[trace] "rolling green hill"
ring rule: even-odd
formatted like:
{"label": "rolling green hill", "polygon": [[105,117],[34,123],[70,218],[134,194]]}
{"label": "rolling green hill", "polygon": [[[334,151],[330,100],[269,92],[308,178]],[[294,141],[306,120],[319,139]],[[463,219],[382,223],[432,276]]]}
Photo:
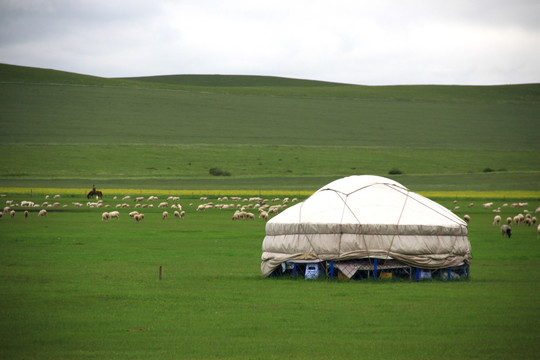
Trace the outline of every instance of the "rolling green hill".
{"label": "rolling green hill", "polygon": [[[220,188],[224,185],[236,187],[312,189],[324,184],[319,181],[354,174],[376,174],[386,176],[392,168],[398,168],[417,189],[438,189],[442,186],[458,189],[540,189],[540,84],[501,86],[362,86],[262,76],[184,75],[110,79],[49,70],[0,64],[0,152],[0,186],[63,182],[75,185],[95,181],[105,184],[128,181],[135,186],[185,186]],[[231,173],[231,177],[211,177],[208,172],[211,167],[219,167]],[[498,181],[492,184],[495,173]]]}

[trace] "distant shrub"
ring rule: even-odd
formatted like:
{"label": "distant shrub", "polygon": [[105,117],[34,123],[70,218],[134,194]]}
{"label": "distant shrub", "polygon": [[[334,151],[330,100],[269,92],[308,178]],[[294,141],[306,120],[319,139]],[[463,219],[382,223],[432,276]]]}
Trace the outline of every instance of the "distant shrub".
{"label": "distant shrub", "polygon": [[231,174],[227,171],[225,171],[217,167],[215,167],[210,169],[209,168],[209,173],[214,176],[231,176]]}
{"label": "distant shrub", "polygon": [[402,174],[402,171],[396,168],[392,168],[388,173],[388,174],[393,175],[398,175]]}
{"label": "distant shrub", "polygon": [[483,172],[487,172],[485,173],[489,172],[493,172],[496,171],[488,167],[486,168],[484,168]]}

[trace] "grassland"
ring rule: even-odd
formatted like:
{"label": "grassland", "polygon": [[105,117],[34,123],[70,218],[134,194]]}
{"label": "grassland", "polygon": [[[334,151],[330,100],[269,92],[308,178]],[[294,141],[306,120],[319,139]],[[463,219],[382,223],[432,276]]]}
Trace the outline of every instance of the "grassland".
{"label": "grassland", "polygon": [[[406,176],[411,188],[437,190],[442,186],[472,190],[538,189],[540,182],[540,146],[535,135],[540,132],[540,86],[536,84],[494,87],[424,86],[368,87],[279,78],[220,76],[179,76],[124,79],[105,79],[52,71],[1,65],[0,70],[0,152],[0,186],[31,186],[44,180],[45,185],[89,186],[86,182],[97,182],[100,187],[118,187],[118,181],[126,181],[135,188],[166,188],[178,182],[188,187],[252,189],[269,189],[279,187],[301,190],[314,190],[331,179],[352,174],[374,174],[386,176],[391,169],[397,168]],[[219,167],[231,174],[230,178],[210,178],[208,172],[211,167]],[[448,175],[452,181],[439,181]]]}
{"label": "grassland", "polygon": [[[536,359],[538,351],[540,244],[532,227],[515,227],[512,239],[503,239],[492,224],[493,212],[479,203],[495,200],[496,206],[515,201],[528,202],[531,213],[540,205],[540,84],[482,87],[444,86],[399,86],[369,87],[280,78],[229,76],[174,76],[121,79],[106,79],[57,71],[0,65],[0,191],[7,199],[45,201],[45,195],[61,194],[61,207],[39,219],[34,211],[26,220],[19,211],[14,218],[0,217],[0,337],[0,359],[136,359],[140,358],[189,359],[353,358],[446,359]],[[232,210],[197,213],[186,205],[202,196],[249,195],[305,197],[328,182],[353,173],[388,176],[452,209],[454,200],[473,217],[468,231],[474,257],[469,282],[365,282],[284,280],[262,279],[259,270],[264,224],[260,218],[252,222],[231,222]],[[102,209],[74,208],[72,202],[86,202],[84,195],[94,183],[105,193],[105,204],[115,205],[112,195],[180,195],[188,213],[186,219],[162,221],[159,209],[147,209],[145,222],[134,223],[123,209],[120,221],[100,222]],[[231,176],[210,176],[212,166],[230,172]],[[512,215],[519,210],[502,206],[501,217]],[[158,279],[158,267],[163,266],[163,280]],[[403,174],[389,175],[390,169],[399,169]]]}
{"label": "grassland", "polygon": [[[482,199],[460,198],[458,202],[472,217],[469,229],[474,258],[470,281],[443,283],[316,281],[263,279],[260,275],[261,242],[265,234],[263,221],[230,221],[233,210],[210,210],[200,213],[193,210],[199,201],[186,195],[181,200],[188,212],[185,219],[161,220],[161,209],[145,209],[145,222],[135,223],[122,209],[120,221],[100,221],[102,209],[73,208],[72,201],[85,202],[86,198],[76,194],[63,194],[58,201],[68,207],[53,208],[45,218],[38,218],[35,211],[25,220],[20,212],[12,219],[5,217],[0,220],[2,239],[0,243],[0,314],[2,318],[0,356],[4,359],[58,359],[77,358],[96,359],[189,358],[274,359],[286,357],[295,359],[352,358],[361,353],[375,359],[446,359],[465,358],[488,359],[535,359],[540,348],[538,341],[540,246],[533,227],[515,227],[512,239],[501,238],[497,228],[491,225],[493,212],[480,206]],[[9,194],[7,198],[17,201],[29,198],[27,194]],[[500,214],[504,217],[519,211],[505,206]],[[454,207],[453,199],[439,198],[439,202],[448,207]],[[44,194],[34,192],[32,199],[37,202],[45,201]],[[526,199],[534,208],[539,200]],[[475,207],[467,208],[469,201],[475,201]],[[106,200],[106,204],[115,205],[118,201]],[[502,200],[495,200],[495,207],[502,205]],[[163,277],[159,281],[159,266]]]}

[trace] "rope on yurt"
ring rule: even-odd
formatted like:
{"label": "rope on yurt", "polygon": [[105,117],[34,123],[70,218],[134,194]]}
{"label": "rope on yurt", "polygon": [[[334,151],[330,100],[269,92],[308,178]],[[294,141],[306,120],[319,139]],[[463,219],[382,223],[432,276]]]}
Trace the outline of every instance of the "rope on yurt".
{"label": "rope on yurt", "polygon": [[[462,224],[458,222],[453,218],[421,201],[412,197],[411,199],[415,201],[421,205],[426,207],[440,215],[445,218],[453,222],[459,226],[461,230],[459,234],[455,235],[451,250],[449,254],[450,256],[454,256],[455,252],[455,248],[458,240],[465,232],[464,227],[466,230],[467,226]],[[441,207],[443,206],[439,204],[434,202],[434,203]],[[449,209],[443,208],[447,211]],[[456,215],[452,213],[452,215],[456,216]],[[439,235],[437,235],[437,238],[439,238]],[[399,190],[396,188],[397,191],[401,191]],[[427,199],[431,201],[433,200]]]}
{"label": "rope on yurt", "polygon": [[[370,256],[370,252],[366,242],[365,235],[363,231],[362,230],[362,224],[354,212],[352,208],[350,208],[346,200],[345,201],[340,195],[340,199],[344,202],[344,210],[342,214],[341,222],[342,224],[343,217],[345,212],[345,208],[347,208],[353,216],[359,226],[359,233],[356,234],[359,235],[363,238],[362,239],[367,255],[368,262],[371,268],[372,265],[373,267],[373,261]],[[370,185],[363,187],[352,192],[348,194],[343,194],[346,195],[346,199],[352,194],[360,190],[362,190],[371,186],[373,185]],[[341,235],[340,237],[340,256],[341,254]]]}
{"label": "rope on yurt", "polygon": [[304,201],[303,201],[300,206],[299,215],[299,221],[298,221],[301,231],[301,235],[303,235],[306,239],[310,245],[313,252],[318,259],[320,257],[316,251],[315,247],[314,247],[310,237],[305,231],[302,220],[302,211],[303,207],[307,200],[309,200],[309,198]]}
{"label": "rope on yurt", "polygon": [[392,234],[392,238],[389,246],[387,250],[386,257],[384,261],[383,265],[385,265],[388,259],[390,251],[392,247],[395,237],[398,236],[400,222],[405,209],[405,207],[409,198],[409,193],[411,192],[407,189],[406,197],[399,215],[398,220],[396,226],[396,231]]}

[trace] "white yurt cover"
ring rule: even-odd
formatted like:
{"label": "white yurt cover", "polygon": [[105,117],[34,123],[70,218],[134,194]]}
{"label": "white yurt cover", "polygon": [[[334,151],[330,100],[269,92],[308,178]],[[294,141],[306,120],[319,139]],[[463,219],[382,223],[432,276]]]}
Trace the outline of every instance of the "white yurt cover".
{"label": "white yurt cover", "polygon": [[266,223],[266,235],[263,241],[261,270],[263,276],[269,276],[283,261],[316,259],[339,261],[366,258],[394,259],[411,266],[427,269],[445,268],[471,262],[471,253],[467,225],[463,220],[441,205],[409,190],[397,182],[383,177],[367,175],[346,177],[332,182],[318,190],[306,200],[286,209]]}

